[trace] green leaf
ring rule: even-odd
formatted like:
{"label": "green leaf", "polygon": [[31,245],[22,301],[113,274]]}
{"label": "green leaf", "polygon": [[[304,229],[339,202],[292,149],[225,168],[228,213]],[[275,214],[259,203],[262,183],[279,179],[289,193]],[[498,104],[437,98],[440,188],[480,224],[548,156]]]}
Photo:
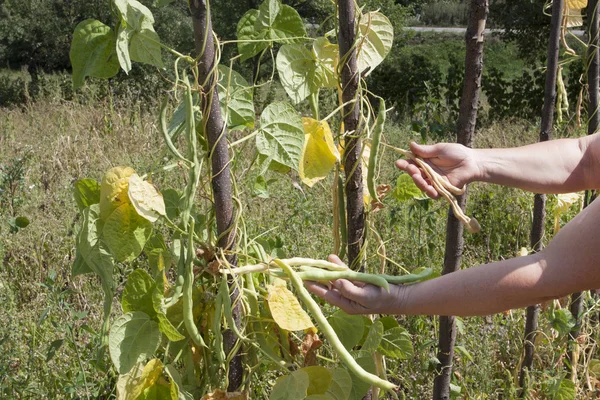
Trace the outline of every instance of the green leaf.
{"label": "green leaf", "polygon": [[576,325],[576,321],[574,317],[568,309],[560,309],[558,310],[552,310],[549,314],[549,321],[552,327],[556,330],[562,335],[566,334],[572,330]]}
{"label": "green leaf", "polygon": [[131,205],[126,203],[114,210],[104,223],[103,234],[104,239],[117,261],[122,262],[126,262],[131,261],[138,257],[142,251],[146,242],[150,237],[152,233],[152,223],[139,215]]}
{"label": "green leaf", "polygon": [[403,328],[399,326],[397,321],[392,317],[384,317],[379,319],[382,323],[384,327],[383,337],[377,351],[390,358],[405,359],[411,358],[413,355],[413,348],[411,338],[407,331]]}
{"label": "green leaf", "polygon": [[346,349],[350,350],[359,343],[362,338],[364,330],[364,322],[362,316],[358,315],[349,315],[341,310],[337,310],[334,314],[329,317],[328,320],[335,332]]}
{"label": "green leaf", "polygon": [[152,321],[148,315],[142,312],[130,312],[120,316],[113,324],[110,330],[109,337],[109,350],[111,359],[120,374],[126,374],[137,363],[150,358],[158,348],[160,341],[160,331],[156,322]]}
{"label": "green leaf", "polygon": [[332,380],[332,376],[330,372],[327,368],[320,366],[310,366],[300,369],[305,372],[306,372],[309,378],[309,385],[307,389],[307,395],[321,394],[325,394],[329,388]]}
{"label": "green leaf", "polygon": [[14,226],[17,228],[21,229],[25,228],[30,224],[30,220],[26,217],[21,216],[19,217],[14,218]]}
{"label": "green leaf", "polygon": [[142,311],[152,319],[156,313],[153,306],[152,295],[156,284],[153,278],[145,271],[141,269],[138,269],[129,274],[122,296],[121,303],[124,312]]}
{"label": "green leaf", "polygon": [[261,126],[258,134],[256,138],[256,144],[258,152],[267,157],[265,163],[269,164],[273,161],[288,167],[292,169],[297,170],[302,151],[304,140],[304,132],[302,120],[296,110],[289,103],[271,103],[263,112],[261,116]]}
{"label": "green leaf", "polygon": [[46,362],[48,362],[54,357],[56,353],[64,343],[64,339],[57,339],[59,340],[55,340],[49,345],[46,358]]}
{"label": "green leaf", "polygon": [[455,348],[455,350],[456,352],[461,354],[469,360],[469,361],[474,362],[474,360],[472,356],[465,347],[460,345],[456,345]]}
{"label": "green leaf", "polygon": [[302,42],[307,35],[303,20],[295,9],[288,5],[282,5],[281,9],[269,31],[268,38],[278,43],[287,44],[298,43]]}
{"label": "green leaf", "polygon": [[316,63],[316,71],[315,75],[318,81],[319,87],[337,88],[338,80],[337,70],[339,61],[339,48],[337,44],[330,43],[328,39],[324,37],[319,37],[313,43],[313,52]]}
{"label": "green leaf", "polygon": [[352,379],[349,373],[343,368],[335,368],[330,370],[332,378],[330,386],[326,394],[330,396],[334,400],[345,400],[349,398],[352,388]]}
{"label": "green leaf", "polygon": [[255,27],[256,31],[260,31],[265,29],[269,29],[274,24],[277,17],[281,9],[281,4],[280,0],[264,0],[262,4],[259,7],[259,14],[257,19],[255,23]]}
{"label": "green leaf", "polygon": [[574,383],[569,379],[565,379],[555,378],[545,382],[544,386],[545,392],[549,399],[554,400],[575,400],[576,396],[576,387]]}
{"label": "green leaf", "polygon": [[392,47],[394,36],[393,27],[388,18],[380,12],[370,12],[362,15],[359,26],[360,34],[358,40],[359,45],[357,59],[359,71],[362,72],[371,67],[369,73],[375,69],[384,59],[390,51]]}
{"label": "green leaf", "polygon": [[180,212],[179,206],[181,201],[181,197],[182,197],[180,193],[173,189],[167,189],[162,192],[163,198],[164,198],[167,217],[172,221],[173,221],[179,216]]}
{"label": "green leaf", "polygon": [[164,307],[164,295],[166,283],[166,280],[164,272],[159,272],[156,283],[152,291],[151,299],[154,311],[159,324],[159,328],[170,341],[176,342],[185,339],[185,336],[179,332],[166,315],[167,310]]}
{"label": "green leaf", "polygon": [[78,252],[85,263],[90,270],[99,275],[104,286],[111,291],[114,286],[113,277],[114,260],[107,245],[101,240],[100,229],[99,205],[95,204],[83,210],[83,216],[82,227],[77,240],[77,248]]}
{"label": "green leaf", "polygon": [[253,99],[253,89],[249,86],[247,81],[237,72],[223,65],[218,65],[219,79],[219,97],[222,113],[227,116],[227,125],[230,130],[242,130],[247,127],[254,128],[255,114]]}
{"label": "green leaf", "polygon": [[369,352],[375,352],[378,348],[383,338],[384,331],[384,327],[382,322],[378,320],[375,320],[369,329],[367,336],[361,348],[361,350]]}
{"label": "green leaf", "polygon": [[283,45],[280,49],[277,55],[276,64],[280,80],[286,92],[292,100],[295,105],[306,99],[312,93],[316,92],[319,88],[318,82],[319,80],[316,74],[316,62],[313,53],[307,49],[302,45]]}
{"label": "green leaf", "polygon": [[292,373],[294,374],[283,376],[278,378],[273,388],[269,397],[269,400],[301,400],[305,399],[309,385],[309,376],[305,371],[299,370]]}
{"label": "green leaf", "polygon": [[267,182],[263,176],[259,175],[260,176],[257,176],[256,180],[253,186],[253,195],[254,195],[261,198],[265,198],[265,199],[270,197],[268,190],[268,186]]}
{"label": "green leaf", "polygon": [[154,6],[156,7],[160,7],[165,6],[175,1],[176,0],[155,0],[154,2]]}
{"label": "green leaf", "polygon": [[94,272],[87,265],[79,250],[76,250],[76,255],[75,259],[71,268],[71,272],[73,277],[79,275],[85,274]]}
{"label": "green leaf", "polygon": [[410,175],[403,173],[398,177],[395,190],[393,192],[393,197],[399,201],[403,202],[412,199],[419,199],[423,198],[423,194],[419,188],[415,184]]}
{"label": "green leaf", "polygon": [[259,15],[259,10],[253,9],[245,13],[239,21],[237,26],[238,52],[240,53],[242,62],[258,54],[269,46],[269,42],[265,39],[268,31],[264,30],[262,31],[258,31],[254,28]]}
{"label": "green leaf", "polygon": [[89,76],[101,78],[109,78],[116,75],[119,69],[119,62],[116,56],[115,47],[115,37],[110,27],[96,20],[88,19],[79,23],[74,30],[73,37],[69,54],[73,73],[73,86],[75,90],[83,85],[85,77]]}
{"label": "green leaf", "polygon": [[74,188],[74,197],[78,207],[81,212],[86,208],[94,204],[98,204],[100,201],[100,184],[96,181],[92,179],[80,179],[75,183]]}
{"label": "green leaf", "polygon": [[131,60],[150,64],[164,69],[161,53],[160,40],[153,27],[154,19],[150,10],[145,6],[136,0],[113,0],[117,10],[122,18],[117,37],[117,55],[122,68],[128,73],[131,69]]}
{"label": "green leaf", "polygon": [[[359,378],[351,372],[349,372],[352,382],[352,386],[350,394],[348,397],[348,400],[362,400],[365,395],[368,391],[370,389],[371,385]],[[368,372],[376,375],[376,367],[371,353],[363,351],[359,351],[353,353],[354,358],[359,365]]]}
{"label": "green leaf", "polygon": [[592,359],[589,363],[588,370],[590,374],[591,375],[597,379],[599,379],[600,377],[600,360],[596,359]]}
{"label": "green leaf", "polygon": [[[153,276],[156,276],[159,271],[163,268],[167,268],[171,265],[172,259],[171,253],[167,247],[163,237],[161,233],[155,231],[151,237],[146,243],[144,250],[148,258],[148,260]],[[162,267],[160,264],[160,257],[162,257]]]}

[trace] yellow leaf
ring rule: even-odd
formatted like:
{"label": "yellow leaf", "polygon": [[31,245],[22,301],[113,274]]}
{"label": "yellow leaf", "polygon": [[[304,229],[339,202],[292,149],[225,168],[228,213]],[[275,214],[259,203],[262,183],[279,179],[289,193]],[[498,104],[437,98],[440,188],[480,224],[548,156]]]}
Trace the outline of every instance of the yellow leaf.
{"label": "yellow leaf", "polygon": [[150,360],[142,370],[141,364],[137,364],[128,374],[120,375],[117,384],[117,400],[135,400],[141,395],[143,391],[155,384],[162,374],[163,368],[162,362],[158,359]]}
{"label": "yellow leaf", "polygon": [[211,393],[204,395],[200,400],[247,400],[248,396],[246,392],[228,392],[221,390],[217,389]]}
{"label": "yellow leaf", "polygon": [[316,329],[307,313],[302,308],[296,297],[286,287],[280,286],[268,286],[268,305],[273,318],[280,328],[289,331],[298,331],[308,329]]}
{"label": "yellow leaf", "polygon": [[340,159],[340,155],[333,141],[333,137],[329,126],[326,121],[318,121],[314,119],[304,117],[303,122],[305,137],[304,144],[300,160],[299,173],[301,179],[307,186],[312,187],[317,182],[325,178],[333,167]]}
{"label": "yellow leaf", "polygon": [[583,19],[581,11],[581,9],[576,9],[568,8],[565,10],[566,18],[565,22],[567,28],[582,26],[583,24]]}
{"label": "yellow leaf", "polygon": [[587,7],[588,0],[567,0],[566,2],[566,6],[570,9],[580,10]]}
{"label": "yellow leaf", "polygon": [[517,255],[521,257],[523,256],[527,256],[529,253],[528,249],[525,247],[521,247]]}
{"label": "yellow leaf", "polygon": [[563,214],[567,212],[569,208],[575,204],[579,204],[580,208],[583,206],[583,193],[568,193],[564,194],[560,194],[556,196],[557,200],[557,204],[553,211],[554,217],[554,232],[555,234],[559,231],[560,227],[560,219]]}
{"label": "yellow leaf", "polygon": [[102,180],[100,198],[100,219],[105,220],[117,208],[123,204],[129,203],[128,190],[128,184],[130,176],[136,173],[132,168],[126,167],[114,167],[107,171]]}
{"label": "yellow leaf", "polygon": [[166,215],[166,210],[163,197],[159,191],[150,183],[141,179],[137,174],[132,174],[129,179],[128,195],[131,202],[138,214],[151,222],[155,222],[157,220],[159,215]]}

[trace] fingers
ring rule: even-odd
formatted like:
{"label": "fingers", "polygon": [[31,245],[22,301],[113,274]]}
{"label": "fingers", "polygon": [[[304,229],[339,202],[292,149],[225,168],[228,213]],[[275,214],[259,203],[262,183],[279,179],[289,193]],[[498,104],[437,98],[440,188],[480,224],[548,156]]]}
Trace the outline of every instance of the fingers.
{"label": "fingers", "polygon": [[341,266],[346,266],[346,264],[335,254],[330,254],[328,257],[329,261],[333,263],[337,264]]}
{"label": "fingers", "polygon": [[323,299],[324,300],[348,313],[359,313],[362,311],[357,309],[357,304],[345,297],[337,290],[330,290],[325,286],[313,281],[305,281],[304,284],[308,291]]}
{"label": "fingers", "polygon": [[403,170],[409,174],[419,189],[426,193],[430,197],[435,199],[439,197],[439,194],[431,184],[425,177],[423,172],[411,161],[400,159],[395,162],[395,164],[399,169]]}
{"label": "fingers", "polygon": [[424,159],[429,158],[436,157],[439,153],[442,147],[438,144],[430,145],[421,145],[415,142],[410,142],[410,149],[415,155],[419,156]]}

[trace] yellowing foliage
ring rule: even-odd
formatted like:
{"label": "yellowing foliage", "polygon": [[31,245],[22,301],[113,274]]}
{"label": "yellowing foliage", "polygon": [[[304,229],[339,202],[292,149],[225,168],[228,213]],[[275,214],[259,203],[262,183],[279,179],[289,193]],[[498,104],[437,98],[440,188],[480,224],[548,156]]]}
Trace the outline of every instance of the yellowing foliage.
{"label": "yellowing foliage", "polygon": [[334,143],[332,133],[328,124],[326,121],[318,121],[312,118],[302,118],[305,135],[305,139],[300,160],[299,169],[299,175],[302,181],[310,187],[327,176],[333,167],[340,159],[340,155]]}
{"label": "yellowing foliage", "polygon": [[301,306],[294,294],[284,286],[268,286],[268,305],[273,318],[280,328],[289,331],[299,331],[309,329],[316,330],[310,318]]}
{"label": "yellowing foliage", "polygon": [[129,203],[128,189],[129,179],[136,172],[131,167],[120,167],[110,168],[105,174],[101,182],[100,195],[100,219],[105,220],[117,208],[123,204]]}
{"label": "yellowing foliage", "polygon": [[163,197],[159,191],[150,183],[141,179],[137,174],[132,174],[129,179],[128,195],[131,202],[138,214],[151,222],[155,222],[158,219],[159,215],[166,215],[166,209]]}

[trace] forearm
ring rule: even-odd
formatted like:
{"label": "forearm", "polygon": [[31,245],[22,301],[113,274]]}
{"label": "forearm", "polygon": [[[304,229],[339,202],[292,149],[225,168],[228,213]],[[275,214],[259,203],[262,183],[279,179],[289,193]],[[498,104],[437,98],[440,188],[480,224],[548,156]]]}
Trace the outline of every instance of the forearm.
{"label": "forearm", "polygon": [[514,187],[537,193],[567,193],[596,188],[600,185],[599,176],[600,164],[597,159],[600,152],[600,135],[595,135],[574,139],[565,139],[553,140],[516,148],[506,149],[480,149],[474,150],[474,156],[479,167],[480,175],[477,179],[485,182]]}
{"label": "forearm", "polygon": [[516,258],[463,270],[414,285],[395,288],[395,298],[387,312],[397,314],[454,315],[462,316],[486,315],[514,308],[518,308],[539,303],[545,300],[564,296],[574,292],[600,287],[600,247],[597,242],[600,235],[600,202],[595,201],[564,227],[541,253]]}

